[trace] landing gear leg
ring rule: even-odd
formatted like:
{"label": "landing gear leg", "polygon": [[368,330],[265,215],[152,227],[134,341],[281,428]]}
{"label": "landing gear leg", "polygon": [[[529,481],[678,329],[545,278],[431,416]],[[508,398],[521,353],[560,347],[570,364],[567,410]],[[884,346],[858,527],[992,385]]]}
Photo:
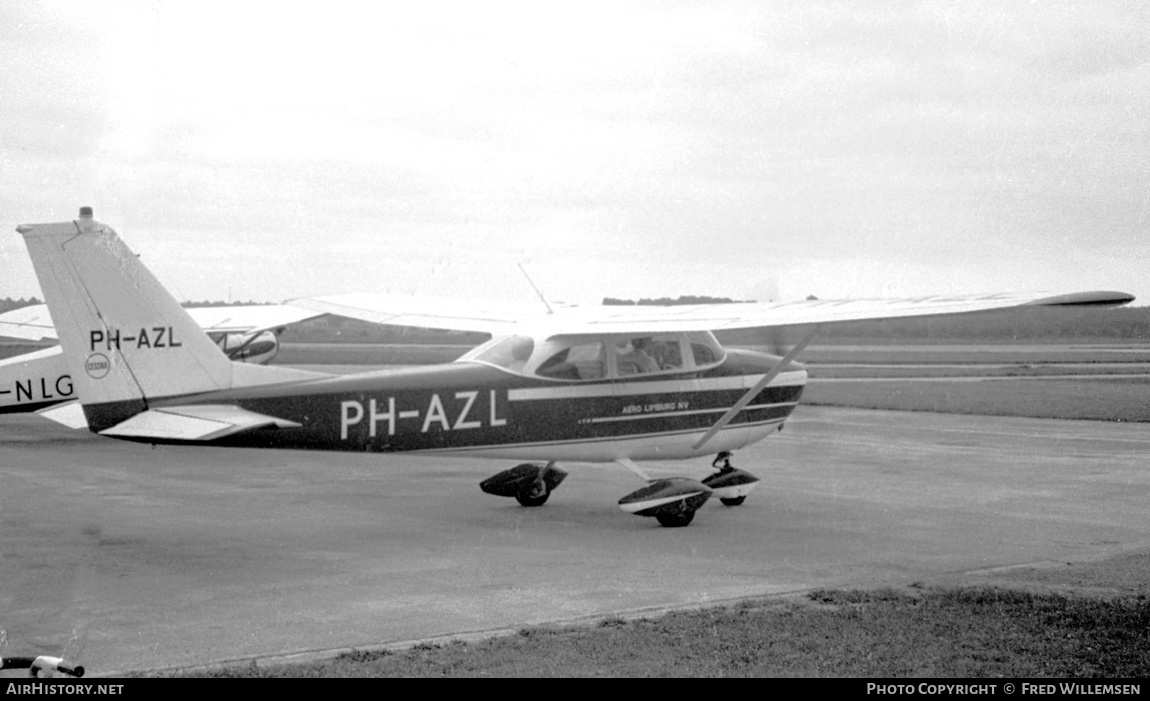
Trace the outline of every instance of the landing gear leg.
{"label": "landing gear leg", "polygon": [[550,494],[550,490],[543,478],[543,470],[540,470],[536,478],[523,484],[515,496],[518,502],[525,507],[535,507],[543,505],[547,500]]}

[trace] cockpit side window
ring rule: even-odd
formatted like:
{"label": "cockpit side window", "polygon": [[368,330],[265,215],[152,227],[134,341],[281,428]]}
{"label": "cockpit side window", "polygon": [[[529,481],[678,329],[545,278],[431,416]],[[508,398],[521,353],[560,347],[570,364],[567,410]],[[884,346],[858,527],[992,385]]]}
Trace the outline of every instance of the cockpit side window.
{"label": "cockpit side window", "polygon": [[678,335],[654,335],[617,339],[615,343],[616,366],[619,376],[664,372],[682,369],[684,365],[683,356]]}
{"label": "cockpit side window", "polygon": [[677,370],[683,367],[683,359],[678,337],[674,337],[666,340],[655,340],[652,344],[652,352],[661,370]]}
{"label": "cockpit side window", "polygon": [[707,332],[657,333],[637,336],[611,335],[596,340],[574,336],[538,340],[522,335],[498,337],[464,355],[460,360],[482,362],[518,374],[531,374],[547,378],[574,381],[584,381],[649,374],[685,372],[712,367],[722,362],[726,354],[713,335]]}
{"label": "cockpit side window", "polygon": [[595,341],[572,346],[559,351],[543,362],[536,371],[538,375],[554,379],[585,380],[604,378],[605,373],[605,348],[603,343]]}

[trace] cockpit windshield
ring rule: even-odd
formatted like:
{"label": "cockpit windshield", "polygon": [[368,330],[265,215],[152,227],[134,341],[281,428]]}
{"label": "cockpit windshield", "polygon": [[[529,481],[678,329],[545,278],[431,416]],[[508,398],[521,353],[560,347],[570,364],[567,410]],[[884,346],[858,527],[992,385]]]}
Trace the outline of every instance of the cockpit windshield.
{"label": "cockpit windshield", "polygon": [[517,373],[522,373],[535,348],[535,341],[530,337],[517,335],[495,339],[474,349],[459,360],[472,360],[482,362]]}

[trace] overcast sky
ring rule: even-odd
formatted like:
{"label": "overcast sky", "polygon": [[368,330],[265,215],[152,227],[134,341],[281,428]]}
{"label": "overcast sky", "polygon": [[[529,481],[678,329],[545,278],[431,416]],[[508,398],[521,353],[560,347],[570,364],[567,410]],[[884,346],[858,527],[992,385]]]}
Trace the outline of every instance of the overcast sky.
{"label": "overcast sky", "polygon": [[742,299],[897,296],[955,292],[1118,289],[1150,298],[1150,2],[1013,0],[916,2],[693,2],[609,3],[143,2],[0,2],[0,224],[0,297],[40,295],[17,224],[73,219],[83,204],[118,232],[180,299],[278,300],[310,294],[369,291],[528,300],[535,296],[516,265],[522,263],[549,299],[577,302],[623,297],[706,294]]}

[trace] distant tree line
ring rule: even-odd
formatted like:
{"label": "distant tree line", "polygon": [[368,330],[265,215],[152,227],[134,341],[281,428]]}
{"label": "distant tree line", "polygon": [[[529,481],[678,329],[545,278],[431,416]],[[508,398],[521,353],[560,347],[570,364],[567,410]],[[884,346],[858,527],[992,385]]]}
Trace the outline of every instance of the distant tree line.
{"label": "distant tree line", "polygon": [[231,302],[219,301],[205,301],[186,301],[181,303],[182,307],[189,308],[220,307],[237,306],[250,306],[271,305],[278,304],[274,302],[238,301]]}
{"label": "distant tree line", "polygon": [[666,297],[653,299],[649,298],[643,298],[637,301],[608,297],[603,299],[603,306],[625,306],[629,305],[652,306],[662,306],[708,304],[740,303],[739,301],[724,297],[716,297],[689,295],[684,295],[674,299]]}
{"label": "distant tree line", "polygon": [[[259,305],[273,304],[275,303],[249,301],[245,302],[201,301],[182,302],[182,306],[189,308],[204,307],[238,306]],[[0,313],[6,312],[23,307],[35,305],[44,303],[36,297],[26,298],[14,299],[10,298],[0,299]]]}
{"label": "distant tree line", "polygon": [[22,298],[18,299],[7,298],[0,300],[0,313],[4,313],[15,309],[43,303],[37,298],[33,297],[26,299]]}

